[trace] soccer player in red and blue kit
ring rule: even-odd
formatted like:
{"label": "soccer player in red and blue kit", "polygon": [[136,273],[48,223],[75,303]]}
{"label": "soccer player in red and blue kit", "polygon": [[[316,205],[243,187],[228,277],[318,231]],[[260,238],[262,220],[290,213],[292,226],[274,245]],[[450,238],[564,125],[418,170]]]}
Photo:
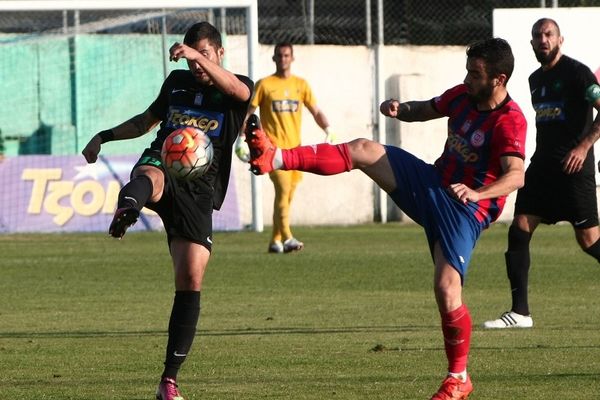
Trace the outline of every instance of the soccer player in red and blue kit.
{"label": "soccer player in red and blue kit", "polygon": [[442,155],[432,166],[400,148],[382,145],[368,139],[358,139],[339,145],[321,144],[282,150],[275,147],[260,128],[256,118],[250,119],[246,127],[246,136],[251,152],[251,170],[258,175],[275,169],[298,170],[329,176],[359,168],[378,184],[408,216],[424,227],[434,264],[434,292],[440,314],[448,365],[448,374],[432,400],[450,400],[467,399],[473,388],[467,369],[472,326],[469,310],[462,301],[462,288],[473,248],[482,231],[500,215],[507,195],[523,185],[526,129],[526,120],[520,108],[508,95],[506,84],[513,72],[514,60],[510,46],[505,40],[496,38],[475,43],[467,49],[466,75],[464,83],[450,89],[440,96],[428,101],[411,101],[401,103],[393,98],[380,104],[380,111],[386,116],[409,122],[448,117],[448,135]]}

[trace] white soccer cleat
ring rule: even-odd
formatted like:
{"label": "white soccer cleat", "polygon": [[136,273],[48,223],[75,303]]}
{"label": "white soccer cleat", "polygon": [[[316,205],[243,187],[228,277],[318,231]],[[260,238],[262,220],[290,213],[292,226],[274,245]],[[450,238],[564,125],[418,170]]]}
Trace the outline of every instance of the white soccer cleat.
{"label": "white soccer cleat", "polygon": [[283,247],[284,253],[287,253],[299,251],[303,249],[304,247],[304,243],[292,237],[288,239],[283,242]]}
{"label": "white soccer cleat", "polygon": [[284,247],[282,242],[280,241],[275,241],[269,245],[268,252],[271,253],[276,253],[276,254],[285,252],[284,251]]}
{"label": "white soccer cleat", "polygon": [[495,329],[518,328],[529,328],[533,327],[533,320],[531,316],[527,316],[516,313],[512,311],[507,311],[502,314],[499,319],[487,321],[482,326],[487,329]]}

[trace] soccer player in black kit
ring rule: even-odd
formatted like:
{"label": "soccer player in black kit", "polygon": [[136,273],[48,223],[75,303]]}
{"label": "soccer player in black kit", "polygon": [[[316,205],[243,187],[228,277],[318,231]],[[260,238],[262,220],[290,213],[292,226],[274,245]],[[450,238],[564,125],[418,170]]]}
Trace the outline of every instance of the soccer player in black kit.
{"label": "soccer player in black kit", "polygon": [[567,221],[572,224],[578,244],[588,254],[600,262],[600,234],[597,207],[593,146],[600,136],[600,112],[593,121],[593,108],[600,111],[600,87],[595,76],[586,65],[560,53],[563,40],[558,24],[553,19],[543,18],[533,24],[531,44],[536,57],[542,66],[530,75],[529,82],[532,103],[536,113],[536,148],[525,176],[525,186],[518,191],[515,207],[515,215],[508,234],[508,248],[505,254],[507,270],[512,292],[512,308],[497,319],[485,322],[483,327],[491,329],[516,328],[529,328],[533,326],[528,303],[528,278],[530,263],[529,243],[533,233],[540,223],[553,224],[559,221]]}
{"label": "soccer player in black kit", "polygon": [[[109,228],[109,235],[120,239],[129,226],[135,223],[143,206],[157,212],[164,224],[174,269],[175,295],[168,327],[168,339],[164,368],[156,395],[158,400],[183,400],[176,383],[177,374],[192,345],[200,312],[200,293],[204,274],[210,255],[212,243],[212,210],[220,208],[224,199],[229,179],[233,145],[242,126],[254,86],[248,77],[231,73],[221,67],[224,51],[219,31],[207,22],[200,22],[189,28],[185,35],[183,44],[175,43],[169,50],[171,62],[186,58],[189,70],[175,70],[165,80],[155,101],[142,113],[109,130],[97,133],[81,152],[89,163],[96,162],[102,142],[135,138],[145,134],[160,123],[156,138],[144,152],[131,173],[131,180],[121,189],[114,218]],[[212,141],[214,154],[210,169],[202,176],[190,181],[179,181],[168,176],[163,168],[160,153],[163,141],[174,130],[185,126],[204,127]]]}

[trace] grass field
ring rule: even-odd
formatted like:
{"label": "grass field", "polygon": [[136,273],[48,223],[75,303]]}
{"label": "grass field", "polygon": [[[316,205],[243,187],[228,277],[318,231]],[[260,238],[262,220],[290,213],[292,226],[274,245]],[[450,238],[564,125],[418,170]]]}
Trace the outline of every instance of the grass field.
{"label": "grass field", "polygon": [[[216,233],[214,253],[205,280],[198,337],[178,379],[186,399],[429,399],[444,377],[446,364],[437,311],[432,292],[432,266],[423,233],[418,226],[380,225],[296,229],[296,234],[308,245],[304,252],[288,255],[267,255],[268,233]],[[170,261],[162,233],[131,233],[119,242],[99,234],[30,235],[0,235],[0,399],[152,399],[162,365],[167,323],[173,294]],[[503,258],[508,226],[499,224],[485,232],[475,252],[464,291],[475,324],[469,369],[476,389],[470,399],[600,399],[600,265],[579,250],[569,226],[541,227],[532,241],[531,303],[535,329],[514,331],[483,331],[480,323],[507,309],[510,302]]]}

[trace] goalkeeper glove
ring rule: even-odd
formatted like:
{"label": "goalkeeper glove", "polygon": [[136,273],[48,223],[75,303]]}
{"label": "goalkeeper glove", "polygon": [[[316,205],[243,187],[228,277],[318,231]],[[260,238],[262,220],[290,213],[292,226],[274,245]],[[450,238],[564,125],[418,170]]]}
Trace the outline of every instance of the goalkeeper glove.
{"label": "goalkeeper glove", "polygon": [[332,144],[334,144],[337,140],[337,136],[331,131],[329,127],[328,126],[325,130],[326,134],[325,143]]}
{"label": "goalkeeper glove", "polygon": [[243,162],[249,162],[250,160],[250,151],[248,145],[245,141],[245,135],[238,135],[238,137],[235,143],[235,153],[238,158]]}

